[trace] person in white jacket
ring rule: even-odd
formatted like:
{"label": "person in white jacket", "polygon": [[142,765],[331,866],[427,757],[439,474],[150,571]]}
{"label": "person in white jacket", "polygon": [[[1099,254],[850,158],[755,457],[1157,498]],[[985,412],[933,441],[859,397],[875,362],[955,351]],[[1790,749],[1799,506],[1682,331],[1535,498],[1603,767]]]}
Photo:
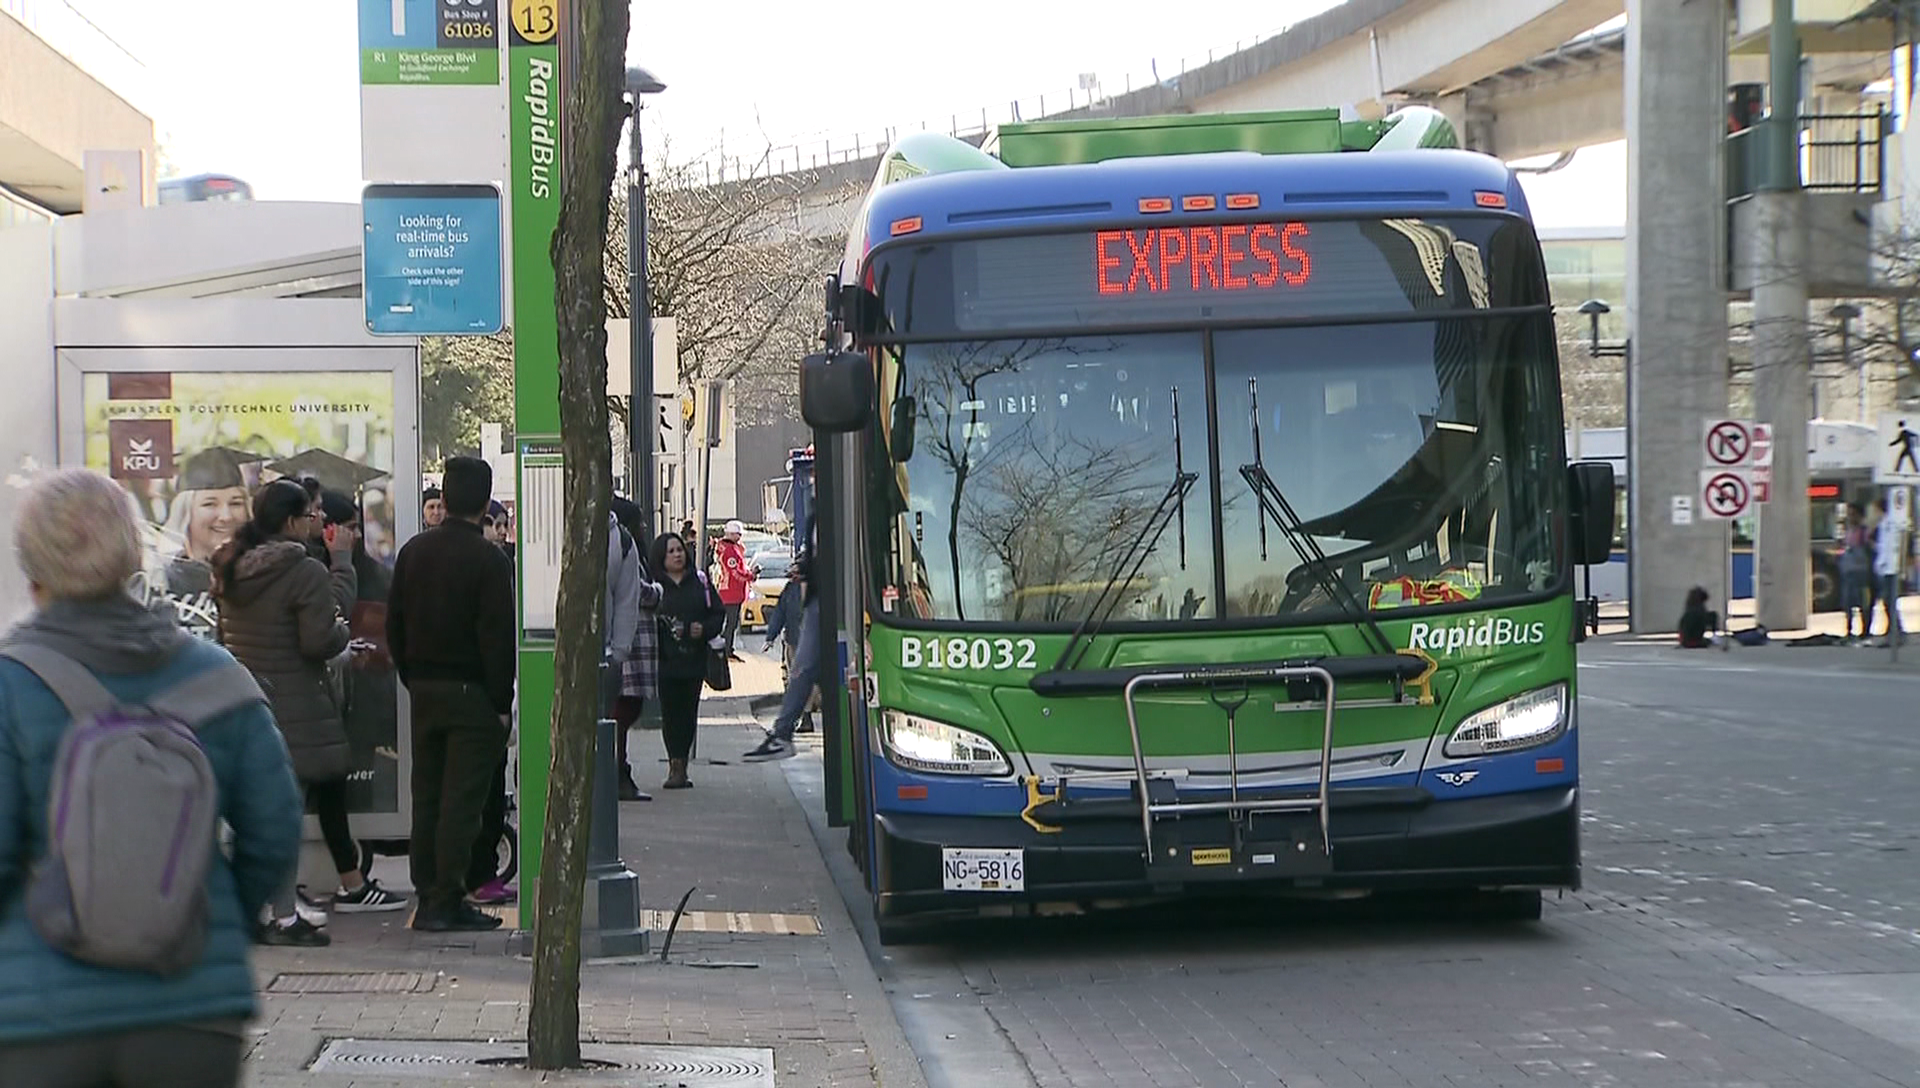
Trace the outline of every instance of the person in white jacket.
{"label": "person in white jacket", "polygon": [[1899,605],[1908,526],[1905,520],[1890,515],[1886,498],[1876,498],[1873,503],[1873,513],[1877,521],[1875,544],[1874,570],[1887,620],[1887,637],[1890,642],[1906,643]]}

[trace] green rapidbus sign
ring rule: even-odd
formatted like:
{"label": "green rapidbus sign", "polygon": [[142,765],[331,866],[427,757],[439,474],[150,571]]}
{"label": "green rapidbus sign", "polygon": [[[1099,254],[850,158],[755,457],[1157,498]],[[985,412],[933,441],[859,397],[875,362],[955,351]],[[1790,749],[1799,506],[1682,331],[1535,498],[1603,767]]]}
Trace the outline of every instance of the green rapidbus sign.
{"label": "green rapidbus sign", "polygon": [[[560,428],[554,274],[549,247],[560,213],[561,82],[558,37],[546,30],[556,26],[561,13],[555,0],[513,0],[508,18],[510,237],[516,438],[522,443],[558,440]],[[517,793],[523,886],[531,886],[539,872],[550,766],[554,668],[550,634],[526,630],[524,602],[519,671],[519,779]],[[522,544],[516,552],[525,559],[528,534],[557,534],[559,527],[530,524],[540,513],[529,508],[522,494],[516,521]],[[525,594],[528,582],[523,569],[519,584]]]}
{"label": "green rapidbus sign", "polygon": [[497,85],[499,81],[499,0],[463,0],[459,3],[442,3],[437,0],[360,0],[359,18],[362,85]]}

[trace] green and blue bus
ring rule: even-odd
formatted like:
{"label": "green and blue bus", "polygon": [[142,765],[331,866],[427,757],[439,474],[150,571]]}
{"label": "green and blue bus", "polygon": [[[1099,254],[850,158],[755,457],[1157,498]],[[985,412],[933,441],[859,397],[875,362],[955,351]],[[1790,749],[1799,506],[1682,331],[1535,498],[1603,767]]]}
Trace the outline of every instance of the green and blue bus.
{"label": "green and blue bus", "polygon": [[906,937],[940,914],[1223,892],[1342,897],[1389,889],[1460,891],[1501,916],[1539,917],[1541,892],[1581,883],[1575,648],[1589,629],[1593,605],[1576,590],[1575,568],[1606,559],[1614,510],[1610,467],[1566,462],[1554,328],[1540,250],[1516,176],[1497,160],[1457,149],[1440,114],[1415,108],[1374,123],[1343,120],[1337,110],[1008,125],[978,148],[934,134],[911,136],[886,153],[827,293],[827,349],[801,364],[802,410],[816,432],[812,536],[839,670],[826,685],[829,818],[846,826],[884,941]]}

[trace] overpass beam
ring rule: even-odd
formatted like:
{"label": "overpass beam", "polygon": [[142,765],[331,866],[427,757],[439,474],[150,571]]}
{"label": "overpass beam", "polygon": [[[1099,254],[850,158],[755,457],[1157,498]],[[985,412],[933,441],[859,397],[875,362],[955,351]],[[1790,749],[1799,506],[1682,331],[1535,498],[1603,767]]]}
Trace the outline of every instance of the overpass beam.
{"label": "overpass beam", "polygon": [[[1703,422],[1727,410],[1727,302],[1724,267],[1726,214],[1722,154],[1727,46],[1723,4],[1629,0],[1625,95],[1630,156],[1628,203],[1628,409],[1630,533],[1629,593],[1633,631],[1645,633],[1674,631],[1687,589],[1704,585],[1724,610],[1727,600],[1726,534],[1721,524],[1699,518],[1698,476]],[[1676,499],[1685,497],[1695,511],[1691,524],[1676,524]]]}

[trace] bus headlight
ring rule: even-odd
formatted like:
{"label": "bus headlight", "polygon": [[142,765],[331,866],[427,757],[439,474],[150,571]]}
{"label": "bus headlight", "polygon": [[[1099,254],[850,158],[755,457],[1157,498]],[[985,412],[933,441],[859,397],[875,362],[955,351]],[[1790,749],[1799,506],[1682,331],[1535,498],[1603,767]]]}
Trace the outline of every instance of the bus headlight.
{"label": "bus headlight", "polygon": [[1567,726],[1567,686],[1563,683],[1531,691],[1480,711],[1463,720],[1453,731],[1443,749],[1446,756],[1454,758],[1496,754],[1544,745],[1563,735]]}
{"label": "bus headlight", "polygon": [[882,739],[889,760],[902,768],[929,773],[991,777],[1009,775],[1012,769],[1009,760],[992,740],[976,732],[918,716],[890,709],[882,711]]}

